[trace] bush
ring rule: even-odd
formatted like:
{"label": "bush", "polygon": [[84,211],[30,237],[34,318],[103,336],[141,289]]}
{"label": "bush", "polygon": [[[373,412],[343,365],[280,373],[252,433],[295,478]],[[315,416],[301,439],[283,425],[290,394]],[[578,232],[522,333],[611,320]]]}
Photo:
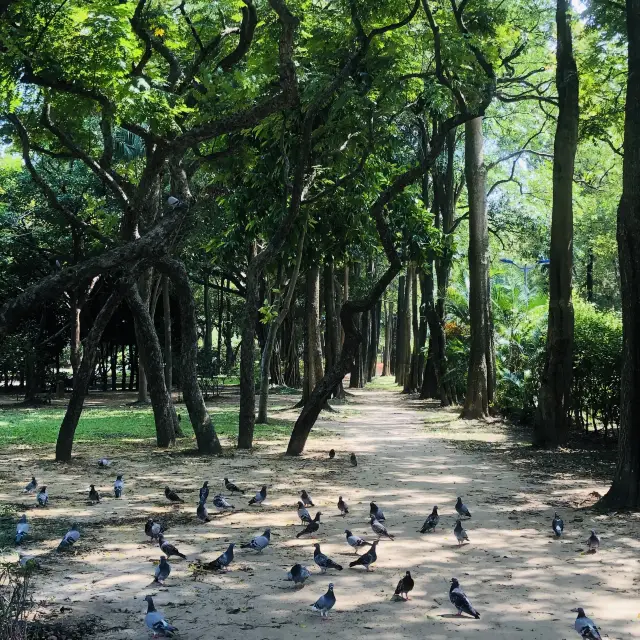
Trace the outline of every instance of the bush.
{"label": "bush", "polygon": [[26,618],[33,604],[30,594],[30,578],[33,570],[29,567],[22,568],[16,565],[2,565],[0,569],[0,637],[4,640],[27,640],[28,634]]}

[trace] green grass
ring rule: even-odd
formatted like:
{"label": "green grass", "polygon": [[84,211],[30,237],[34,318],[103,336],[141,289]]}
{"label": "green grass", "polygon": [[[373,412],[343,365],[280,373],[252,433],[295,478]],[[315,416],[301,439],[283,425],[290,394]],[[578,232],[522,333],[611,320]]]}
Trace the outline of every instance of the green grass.
{"label": "green grass", "polygon": [[[87,409],[83,413],[76,432],[75,442],[94,442],[106,439],[140,439],[155,438],[155,426],[151,408],[125,408],[119,407]],[[13,409],[0,411],[0,445],[34,445],[55,443],[64,413],[63,409],[40,409]],[[233,409],[219,410],[211,409],[210,413],[218,435],[237,437],[238,421],[238,411]],[[259,439],[269,439],[289,436],[293,425],[285,421],[273,420],[269,425],[256,425],[255,436]],[[193,435],[186,412],[183,408],[178,411],[182,414],[182,426],[186,436]]]}

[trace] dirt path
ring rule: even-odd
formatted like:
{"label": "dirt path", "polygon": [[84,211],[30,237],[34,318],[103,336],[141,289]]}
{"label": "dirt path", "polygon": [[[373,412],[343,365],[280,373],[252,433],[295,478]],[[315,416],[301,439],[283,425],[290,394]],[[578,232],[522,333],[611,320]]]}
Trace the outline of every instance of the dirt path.
{"label": "dirt path", "polygon": [[[392,391],[372,390],[357,393],[344,420],[335,418],[321,425],[332,431],[325,438],[311,439],[305,457],[293,460],[282,458],[283,442],[261,443],[256,452],[219,459],[188,458],[177,454],[136,451],[117,459],[113,470],[98,472],[89,453],[60,475],[60,469],[46,460],[36,469],[53,489],[51,510],[28,512],[37,532],[48,518],[76,517],[85,533],[74,555],[63,559],[51,553],[44,561],[49,570],[42,577],[37,596],[48,599],[46,609],[68,605],[76,617],[92,613],[103,619],[102,639],[144,638],[144,594],[153,593],[158,608],[181,630],[181,638],[252,640],[288,638],[310,639],[329,634],[347,640],[355,637],[504,640],[561,639],[574,637],[572,607],[583,606],[602,628],[604,638],[640,637],[640,526],[637,520],[624,522],[565,506],[605,487],[566,478],[550,485],[523,478],[506,464],[462,451],[424,425],[440,421],[456,432],[456,437],[492,438],[482,425],[455,422],[452,413],[427,408]],[[151,511],[169,520],[168,538],[191,558],[214,559],[230,541],[243,542],[270,525],[273,544],[261,555],[239,549],[231,572],[194,581],[185,561],[172,561],[173,572],[165,587],[148,586],[159,551],[143,541],[142,523]],[[265,508],[250,508],[236,497],[237,512],[216,518],[208,525],[194,524],[196,490],[205,477],[216,486],[224,475],[253,490],[266,482],[271,494]],[[382,506],[395,541],[380,543],[374,572],[347,568],[353,556],[344,541],[344,528],[370,538],[367,516],[370,499]],[[296,490],[307,487],[323,514],[319,540],[323,551],[346,568],[322,577],[313,562],[313,540],[297,539]],[[107,490],[116,472],[124,472],[127,483],[124,501],[105,500],[97,507],[77,506],[91,477]],[[448,599],[449,579],[455,575],[481,614],[481,620],[456,618]],[[0,493],[0,502],[15,501],[30,463],[25,457],[19,467],[5,455],[0,457],[0,475],[13,478]],[[452,533],[455,517],[454,502],[460,494],[474,515],[466,525],[471,542],[459,549]],[[307,608],[334,582],[337,604],[328,623]],[[303,563],[314,573],[303,590],[295,591],[283,576],[294,561]],[[391,601],[396,582],[409,568],[417,583],[409,603]],[[167,506],[160,495],[165,483],[177,488],[191,503],[176,509]],[[419,535],[418,530],[434,504],[440,507],[441,525],[435,534]],[[583,555],[583,542],[593,526],[601,534],[603,548],[597,555]],[[563,540],[551,540],[550,519],[558,507],[567,525]],[[54,547],[57,540],[34,541],[28,551],[42,553]],[[344,520],[337,514],[336,501],[342,494],[352,511]],[[353,469],[346,460],[350,451],[358,453],[359,466]],[[332,447],[338,451],[337,460],[327,461],[325,453]],[[56,498],[63,485],[67,497]]]}

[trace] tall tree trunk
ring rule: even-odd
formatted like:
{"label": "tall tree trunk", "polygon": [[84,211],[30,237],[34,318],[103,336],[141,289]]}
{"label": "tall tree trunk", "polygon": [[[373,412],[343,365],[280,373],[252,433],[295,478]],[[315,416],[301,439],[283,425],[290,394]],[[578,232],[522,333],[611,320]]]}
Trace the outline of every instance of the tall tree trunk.
{"label": "tall tree trunk", "polygon": [[542,371],[534,433],[534,444],[545,448],[554,447],[564,443],[568,436],[569,418],[571,398],[574,316],[572,300],[573,232],[573,207],[572,203],[574,164],[578,139],[579,109],[579,82],[577,68],[573,53],[569,11],[570,5],[569,0],[558,0],[556,14],[557,33],[556,76],[559,109],[554,143],[552,216],[549,279],[549,311],[545,363]]}
{"label": "tall tree trunk", "polygon": [[[222,346],[223,324],[224,296],[224,291],[222,288],[219,293],[218,312],[217,335],[217,342],[216,361],[215,374],[220,375],[222,371]],[[223,288],[225,284],[225,281],[223,277],[220,282]]]}
{"label": "tall tree trunk", "polygon": [[488,236],[488,225],[486,203],[486,169],[484,164],[483,145],[482,118],[477,118],[465,123],[465,167],[469,204],[469,250],[468,254],[470,285],[469,303],[470,321],[470,359],[468,371],[467,389],[462,418],[479,418],[489,415],[489,402],[488,385],[489,367],[487,361],[487,351],[490,338],[489,334],[488,319],[490,301],[487,286],[489,275]]}
{"label": "tall tree trunk", "polygon": [[170,307],[169,284],[169,279],[165,276],[162,284],[163,306],[164,334],[164,356],[165,364],[164,368],[165,382],[169,394],[171,394],[173,387],[172,379],[173,373],[172,344],[171,311]]}
{"label": "tall tree trunk", "polygon": [[62,422],[57,439],[55,460],[65,462],[71,459],[74,436],[82,411],[85,398],[87,394],[90,381],[95,365],[98,347],[105,329],[121,301],[121,296],[120,292],[114,292],[109,297],[96,317],[86,338],[79,368],[74,377],[73,391]]}
{"label": "tall tree trunk", "polygon": [[640,507],[640,395],[637,391],[640,387],[640,182],[638,178],[640,174],[640,0],[627,0],[628,62],[628,74],[625,119],[623,177],[623,189],[617,216],[617,236],[621,283],[623,342],[623,355],[621,385],[620,418],[617,465],[611,488],[602,500],[606,507],[636,509]]}
{"label": "tall tree trunk", "polygon": [[225,340],[225,367],[227,372],[230,372],[234,365],[234,354],[232,342],[233,334],[233,325],[231,319],[231,296],[227,296],[225,327],[225,332],[224,336]]}
{"label": "tall tree trunk", "polygon": [[393,305],[393,301],[385,301],[384,305],[385,315],[385,342],[383,354],[383,365],[382,376],[386,376],[390,375],[391,365],[391,351],[392,329]]}
{"label": "tall tree trunk", "polygon": [[71,304],[71,317],[72,323],[70,345],[70,360],[74,378],[79,370],[82,355],[81,352],[81,307],[79,303],[79,296],[77,291],[75,291],[72,297]]}
{"label": "tall tree trunk", "polygon": [[403,315],[402,319],[403,325],[403,333],[404,337],[403,342],[402,378],[403,392],[408,394],[411,390],[411,361],[412,347],[411,343],[412,321],[412,289],[413,271],[414,267],[410,266],[407,270],[407,275],[405,281],[405,290],[403,298],[404,302]]}
{"label": "tall tree trunk", "polygon": [[404,375],[405,338],[404,334],[406,326],[404,320],[406,311],[405,306],[405,295],[406,287],[405,283],[406,277],[403,275],[398,278],[398,302],[396,331],[395,368],[395,379],[397,385],[404,385],[403,375]]}
{"label": "tall tree trunk", "polygon": [[407,392],[412,393],[418,389],[418,365],[420,352],[423,346],[420,341],[418,306],[418,269],[414,266],[411,267],[412,283],[411,320],[413,344],[410,360],[410,372],[408,385],[405,385]]}
{"label": "tall tree trunk", "polygon": [[309,268],[307,275],[307,308],[306,319],[307,325],[309,369],[309,391],[313,390],[317,383],[323,377],[322,354],[320,324],[320,301],[319,297],[320,281],[319,268],[316,264]]}
{"label": "tall tree trunk", "polygon": [[126,366],[126,360],[125,345],[124,342],[121,346],[121,351],[122,371],[121,390],[124,391],[126,390],[127,379]]}
{"label": "tall tree trunk", "polygon": [[[205,272],[205,276],[203,290],[204,320],[205,320],[204,341],[204,350],[206,366],[210,365],[212,357],[212,321],[211,302],[210,298],[211,296],[209,282],[209,274]],[[203,372],[208,375],[213,372],[208,371]]]}
{"label": "tall tree trunk", "polygon": [[[138,341],[137,346],[137,350],[139,355],[138,362],[138,395],[137,402],[146,404],[149,400],[148,393],[148,387],[147,378],[143,363],[144,358],[142,356],[145,346]],[[139,278],[138,285],[139,294],[145,304],[149,307],[151,296],[151,285],[150,280],[151,276],[149,271],[145,271],[143,275]],[[136,328],[136,336],[139,335]]]}

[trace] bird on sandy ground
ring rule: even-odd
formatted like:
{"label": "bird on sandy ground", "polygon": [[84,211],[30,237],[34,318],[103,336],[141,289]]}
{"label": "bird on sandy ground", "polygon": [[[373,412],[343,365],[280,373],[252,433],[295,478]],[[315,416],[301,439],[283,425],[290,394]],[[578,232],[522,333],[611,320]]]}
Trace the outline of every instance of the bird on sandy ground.
{"label": "bird on sandy ground", "polygon": [[307,568],[297,563],[292,566],[290,570],[287,574],[287,581],[293,581],[296,587],[303,587],[305,581],[312,575]]}
{"label": "bird on sandy ground", "polygon": [[342,572],[343,567],[332,560],[321,551],[319,542],[314,545],[314,561],[316,565],[320,567],[321,573],[325,573],[327,569],[336,569]]}
{"label": "bird on sandy ground", "polygon": [[36,500],[39,506],[45,507],[48,503],[49,495],[48,497],[47,486],[42,486],[36,496]]}
{"label": "bird on sandy ground", "polygon": [[202,502],[206,502],[208,498],[209,494],[209,492],[208,481],[205,481],[199,491],[199,501]]}
{"label": "bird on sandy ground", "polygon": [[591,529],[591,534],[589,538],[586,543],[588,548],[588,553],[596,553],[599,548],[600,544],[600,539],[597,535],[595,529]]}
{"label": "bird on sandy ground", "polygon": [[351,453],[350,458],[350,462],[352,466],[356,467],[358,464],[357,459],[355,453]]}
{"label": "bird on sandy ground", "polygon": [[169,488],[171,487],[166,486],[165,489],[164,494],[165,492],[165,497],[170,501],[174,503],[184,503],[184,500],[178,496],[178,494],[173,490]]}
{"label": "bird on sandy ground", "polygon": [[210,522],[212,520],[208,516],[208,511],[204,502],[198,502],[197,509],[196,513],[197,517],[201,522],[206,523]]}
{"label": "bird on sandy ground", "polygon": [[374,516],[371,516],[370,524],[373,531],[379,538],[384,537],[394,541],[395,536],[389,533],[385,526],[378,521]]}
{"label": "bird on sandy ground", "polygon": [[16,545],[21,544],[23,540],[29,532],[29,523],[27,522],[27,518],[24,513],[19,520],[16,527],[16,534],[15,541]]}
{"label": "bird on sandy ground", "polygon": [[296,536],[297,539],[304,535],[316,533],[319,529],[321,512],[317,512],[313,520],[309,522],[303,531],[299,532]]}
{"label": "bird on sandy ground", "polygon": [[337,505],[338,509],[343,517],[347,515],[349,513],[348,506],[345,501],[344,501],[342,496],[339,496],[339,499]]}
{"label": "bird on sandy ground", "polygon": [[349,564],[349,567],[364,566],[367,572],[370,571],[370,567],[373,563],[377,561],[377,557],[376,548],[379,541],[375,540],[372,544],[371,548],[365,553],[360,556]]}
{"label": "bird on sandy ground", "polygon": [[161,523],[157,523],[152,520],[154,519],[148,519],[145,525],[145,534],[152,539],[158,539],[159,535],[165,531],[165,527]]}
{"label": "bird on sandy ground", "polygon": [[357,549],[361,547],[373,545],[371,543],[358,536],[353,534],[350,530],[345,530],[346,538],[347,543],[354,549],[354,553],[358,554],[357,553]]}
{"label": "bird on sandy ground", "polygon": [[461,497],[458,497],[457,500],[455,507],[456,512],[461,516],[464,516],[470,518],[472,517],[470,512],[466,505],[462,503]]}
{"label": "bird on sandy ground", "polygon": [[224,478],[224,484],[226,489],[232,493],[232,494],[237,492],[243,494],[245,493],[245,491],[241,489],[234,484],[235,483],[230,482],[228,478]]}
{"label": "bird on sandy ground", "polygon": [[578,614],[574,624],[575,629],[584,640],[602,640],[599,630],[591,619],[587,617],[583,608],[579,607],[571,610]]}
{"label": "bird on sandy ground", "polygon": [[115,498],[121,498],[123,493],[124,487],[123,475],[118,475],[114,483],[114,494]]}
{"label": "bird on sandy ground", "polygon": [[419,533],[429,533],[434,532],[439,522],[438,506],[434,506],[431,514],[427,518],[424,523]]}
{"label": "bird on sandy ground", "polygon": [[335,457],[335,453],[336,453],[334,449],[331,449],[329,452],[329,459],[334,459]]}
{"label": "bird on sandy ground", "polygon": [[311,506],[311,507],[315,506],[310,495],[308,494],[306,490],[302,490],[300,494],[300,497],[304,505],[304,506],[308,507]]}
{"label": "bird on sandy ground", "polygon": [[159,636],[171,638],[175,637],[175,635],[177,628],[169,624],[164,617],[162,613],[156,610],[152,597],[148,595],[144,598],[148,605],[147,612],[145,618],[145,624],[153,633],[154,638]]}
{"label": "bird on sandy ground", "polygon": [[212,570],[220,571],[226,569],[233,560],[234,558],[234,551],[235,543],[231,543],[228,547],[226,551],[217,558],[206,565],[205,564],[205,568]]}
{"label": "bird on sandy ground", "polygon": [[556,512],[552,521],[552,529],[556,537],[561,537],[564,529],[564,523],[563,521]]}
{"label": "bird on sandy ground", "polygon": [[63,537],[58,547],[58,552],[69,548],[75,544],[79,540],[80,536],[76,523],[73,523],[67,532]]}
{"label": "bird on sandy ground", "polygon": [[270,543],[270,528],[267,528],[263,534],[255,537],[248,543],[241,545],[241,548],[250,548],[257,551],[261,553]]}
{"label": "bird on sandy ground", "polygon": [[410,571],[407,571],[404,577],[401,578],[397,585],[394,595],[406,600],[410,599],[408,594],[413,590],[414,585],[414,581],[411,576]]}
{"label": "bird on sandy ground", "polygon": [[159,564],[156,568],[154,575],[154,582],[164,584],[164,582],[169,576],[171,572],[171,567],[167,560],[166,556],[161,556]]}
{"label": "bird on sandy ground", "polygon": [[107,467],[111,466],[112,462],[108,459],[106,458],[101,458],[103,459],[98,460],[98,466],[101,467]]}
{"label": "bird on sandy ground", "polygon": [[307,524],[312,521],[312,519],[308,511],[302,502],[303,501],[298,501],[297,506],[297,512],[298,516],[303,524]]}
{"label": "bird on sandy ground", "polygon": [[451,585],[449,593],[449,598],[451,602],[457,610],[457,615],[462,617],[462,612],[472,616],[477,619],[479,619],[480,615],[471,604],[469,599],[461,588],[457,578],[453,577],[451,581]]}
{"label": "bird on sandy ground", "polygon": [[183,559],[187,559],[187,556],[180,552],[176,547],[165,540],[163,534],[159,534],[158,539],[159,546],[168,559],[172,556],[177,556]]}
{"label": "bird on sandy ground", "polygon": [[463,544],[465,541],[470,542],[466,530],[462,526],[461,521],[462,520],[458,519],[454,528],[454,534],[458,542],[459,546]]}
{"label": "bird on sandy ground", "polygon": [[35,476],[32,476],[31,480],[24,488],[24,492],[28,493],[32,493],[37,488],[38,484],[37,480],[36,480]]}
{"label": "bird on sandy ground", "polygon": [[101,499],[99,492],[95,489],[95,485],[91,484],[90,486],[89,497],[89,501],[93,504],[98,503],[102,500]]}
{"label": "bird on sandy ground", "polygon": [[227,501],[225,497],[219,494],[215,495],[212,503],[219,509],[224,510],[230,509],[234,509],[235,507]]}
{"label": "bird on sandy ground", "polygon": [[328,611],[335,605],[336,599],[334,593],[334,586],[331,582],[328,586],[328,591],[322,596],[311,606],[312,610],[320,612],[322,618],[325,619],[328,617]]}
{"label": "bird on sandy ground", "polygon": [[370,501],[370,517],[373,516],[380,522],[384,522],[386,519],[383,512],[376,503]]}
{"label": "bird on sandy ground", "polygon": [[261,505],[267,497],[267,489],[266,485],[263,485],[259,492],[257,492],[255,496],[248,503],[251,507],[251,505],[256,504]]}

